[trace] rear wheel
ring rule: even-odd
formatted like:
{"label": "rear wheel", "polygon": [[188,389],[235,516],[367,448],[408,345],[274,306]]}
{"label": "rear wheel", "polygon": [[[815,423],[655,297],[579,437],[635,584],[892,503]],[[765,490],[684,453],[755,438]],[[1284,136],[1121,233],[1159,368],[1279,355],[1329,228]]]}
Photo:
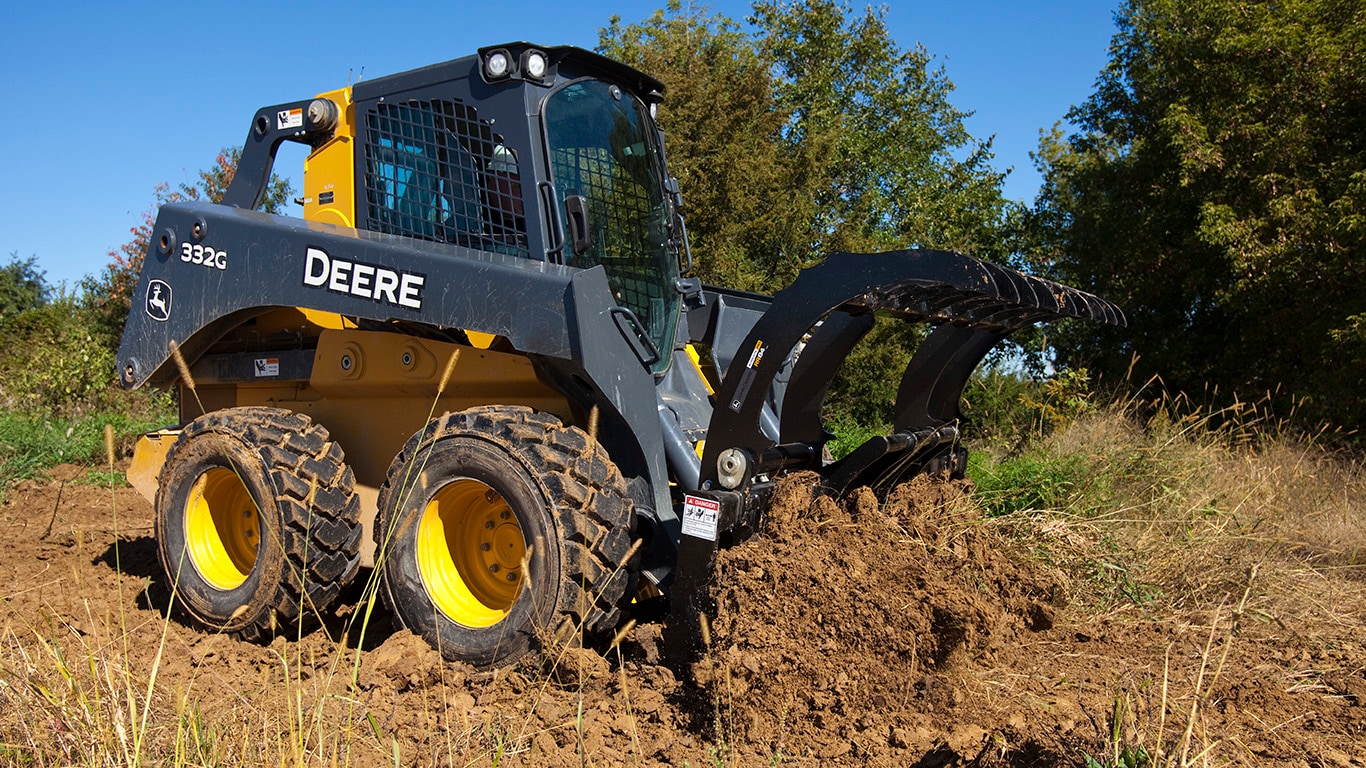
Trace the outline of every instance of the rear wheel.
{"label": "rear wheel", "polygon": [[383,598],[402,625],[423,636],[447,658],[484,666],[508,664],[530,651],[543,635],[599,635],[614,628],[632,575],[628,555],[633,511],[622,476],[603,450],[579,429],[562,425],[555,417],[520,407],[483,407],[444,416],[410,439],[390,468],[379,496],[379,517],[375,530]]}
{"label": "rear wheel", "polygon": [[227,409],[207,414],[190,423],[168,453],[160,475],[156,503],[156,534],[159,556],[176,603],[204,625],[248,639],[260,639],[299,624],[327,609],[354,577],[359,567],[359,506],[352,473],[325,429],[302,414],[278,409],[253,407]]}

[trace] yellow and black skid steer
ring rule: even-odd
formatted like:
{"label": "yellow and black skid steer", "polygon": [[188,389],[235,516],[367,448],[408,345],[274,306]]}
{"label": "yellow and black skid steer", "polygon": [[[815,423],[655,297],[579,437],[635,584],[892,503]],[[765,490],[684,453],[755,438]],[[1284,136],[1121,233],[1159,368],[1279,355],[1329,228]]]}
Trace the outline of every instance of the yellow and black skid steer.
{"label": "yellow and black skid steer", "polygon": [[[181,424],[140,438],[128,477],[155,504],[157,549],[178,604],[199,623],[247,638],[267,637],[329,611],[364,565],[373,568],[381,598],[399,621],[451,658],[486,667],[514,662],[549,635],[609,636],[635,601],[667,601],[672,651],[695,651],[713,553],[756,531],[775,481],[786,472],[813,470],[831,494],[868,484],[881,489],[923,471],[963,475],[966,454],[957,431],[961,393],[972,370],[996,343],[1024,325],[1066,317],[1124,324],[1117,307],[1090,294],[951,252],[833,253],[772,297],[708,286],[692,277],[678,185],[668,172],[655,112],[665,88],[648,75],[585,50],[518,43],[483,48],[474,55],[261,109],[252,119],[236,174],[221,204],[179,202],[160,209],[116,362],[123,386],[180,386]],[[894,402],[895,428],[835,462],[826,459],[822,403],[835,372],[878,315],[933,326],[912,357]],[[258,212],[280,145],[307,144],[301,219]]]}

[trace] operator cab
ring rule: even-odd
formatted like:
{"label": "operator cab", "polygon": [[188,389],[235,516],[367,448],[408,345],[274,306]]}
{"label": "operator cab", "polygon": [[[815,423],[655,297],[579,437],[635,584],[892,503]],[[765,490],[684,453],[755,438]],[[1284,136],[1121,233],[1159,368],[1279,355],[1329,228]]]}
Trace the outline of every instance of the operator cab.
{"label": "operator cab", "polygon": [[[612,316],[642,347],[642,358],[656,374],[669,367],[682,299],[677,286],[683,237],[676,183],[668,177],[654,106],[662,99],[663,84],[629,67],[581,49],[514,43],[482,49],[477,55],[355,84],[351,89],[321,95],[340,106],[344,115],[330,140],[316,147],[305,168],[305,217],[382,233],[446,243],[482,252],[538,260],[583,269],[602,267],[617,303]],[[355,194],[338,189],[338,175],[353,178]]]}

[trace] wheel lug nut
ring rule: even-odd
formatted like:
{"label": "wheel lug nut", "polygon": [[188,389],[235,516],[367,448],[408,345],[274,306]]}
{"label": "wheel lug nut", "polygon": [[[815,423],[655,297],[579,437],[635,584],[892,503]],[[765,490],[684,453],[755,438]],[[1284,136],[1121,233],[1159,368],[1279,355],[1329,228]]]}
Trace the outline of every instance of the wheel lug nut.
{"label": "wheel lug nut", "polygon": [[491,489],[485,492],[485,499],[487,503],[491,504],[495,503],[498,497],[495,491]]}
{"label": "wheel lug nut", "polygon": [[517,579],[517,574],[514,572],[508,572],[506,577],[509,582],[515,582]]}
{"label": "wheel lug nut", "polygon": [[487,552],[491,550],[491,544],[485,542],[480,545],[481,551]]}
{"label": "wheel lug nut", "polygon": [[489,569],[491,573],[497,573],[500,569],[499,564],[493,563],[495,564],[490,564]]}
{"label": "wheel lug nut", "polygon": [[503,510],[499,515],[501,519],[505,520],[509,519],[511,515],[509,510]]}
{"label": "wheel lug nut", "polygon": [[485,522],[484,527],[489,530],[492,530],[495,526],[493,521],[490,520]]}

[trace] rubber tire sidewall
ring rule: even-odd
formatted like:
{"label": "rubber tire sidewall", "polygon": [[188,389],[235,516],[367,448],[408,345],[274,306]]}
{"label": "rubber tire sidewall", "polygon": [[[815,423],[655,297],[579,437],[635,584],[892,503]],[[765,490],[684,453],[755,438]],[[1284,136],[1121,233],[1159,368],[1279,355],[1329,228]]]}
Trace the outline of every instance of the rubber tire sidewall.
{"label": "rubber tire sidewall", "polygon": [[[446,436],[423,442],[411,458],[416,475],[408,481],[409,489],[395,488],[401,507],[381,496],[380,510],[398,509],[394,519],[387,520],[382,536],[391,538],[382,566],[385,597],[402,625],[423,637],[446,657],[483,667],[506,663],[524,655],[536,644],[538,632],[554,630],[549,623],[555,620],[562,555],[547,493],[528,468],[497,443],[467,434]],[[484,483],[502,496],[515,515],[530,553],[521,591],[507,616],[488,628],[463,627],[448,617],[432,602],[420,573],[417,557],[419,518],[435,494],[444,486],[462,478]]]}
{"label": "rubber tire sidewall", "polygon": [[[192,435],[174,448],[161,478],[157,495],[155,531],[159,557],[176,603],[205,625],[228,633],[271,623],[264,612],[272,610],[278,585],[284,576],[285,558],[281,545],[281,517],[276,501],[276,492],[262,456],[251,446],[225,432],[207,431]],[[205,473],[217,467],[236,473],[258,506],[260,517],[260,541],[255,562],[245,581],[236,588],[224,590],[207,583],[194,565],[187,548],[186,505],[196,480]]]}

